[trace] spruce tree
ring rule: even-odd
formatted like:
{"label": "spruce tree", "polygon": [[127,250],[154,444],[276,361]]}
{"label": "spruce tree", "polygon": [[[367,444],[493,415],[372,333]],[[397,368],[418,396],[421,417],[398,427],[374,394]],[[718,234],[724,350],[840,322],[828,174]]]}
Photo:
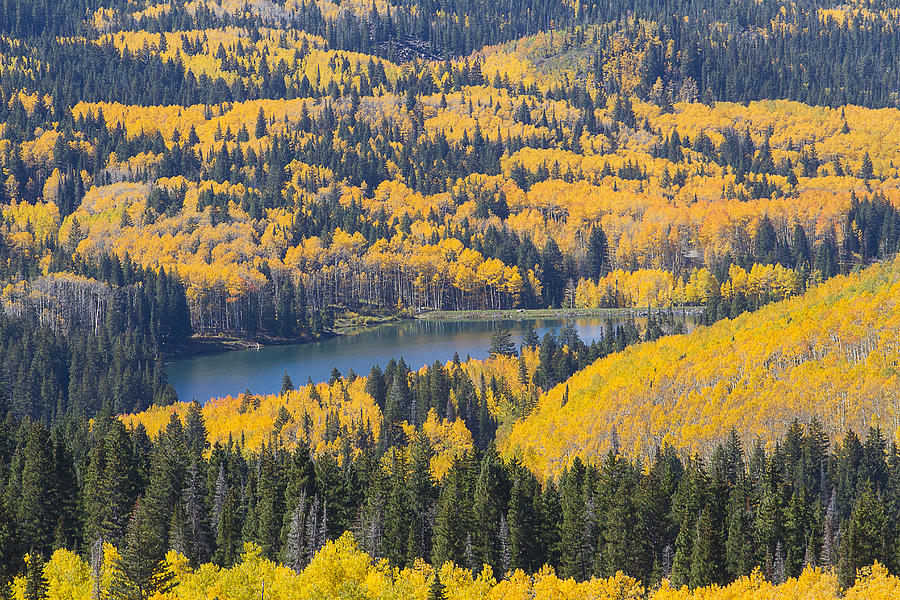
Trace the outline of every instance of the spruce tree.
{"label": "spruce tree", "polygon": [[696,524],[694,544],[692,549],[690,583],[692,587],[701,587],[717,582],[717,544],[716,535],[709,508],[703,508]]}
{"label": "spruce tree", "polygon": [[188,470],[187,480],[182,497],[182,503],[187,521],[187,528],[191,552],[190,556],[193,565],[198,566],[209,561],[211,554],[211,544],[209,528],[209,518],[206,499],[206,488],[201,471],[201,464],[206,464],[194,457]]}
{"label": "spruce tree", "polygon": [[502,571],[501,562],[499,533],[501,517],[506,511],[509,494],[509,485],[500,459],[492,443],[486,450],[482,459],[480,472],[476,482],[473,501],[475,520],[472,527],[475,556],[478,562],[491,565],[497,573]]}
{"label": "spruce tree", "polygon": [[872,162],[870,157],[868,151],[866,151],[862,160],[860,171],[859,175],[860,179],[866,180],[870,180],[874,178],[874,170]]}
{"label": "spruce tree", "polygon": [[48,582],[44,573],[44,561],[40,555],[32,553],[27,557],[26,576],[24,595],[24,600],[45,600],[47,596],[48,586]]}
{"label": "spruce tree", "polygon": [[847,526],[847,531],[841,537],[840,559],[838,567],[839,583],[846,589],[854,584],[858,570],[871,565],[876,561],[885,564],[886,554],[886,519],[883,502],[873,492],[871,486],[867,481],[863,492],[855,504]]}
{"label": "spruce tree", "polygon": [[535,348],[539,346],[540,340],[536,333],[532,321],[526,321],[522,333],[522,346],[524,347]]}
{"label": "spruce tree", "polygon": [[595,225],[592,229],[588,241],[587,250],[585,260],[585,276],[590,279],[595,280],[601,276],[605,275],[608,269],[608,244],[607,239],[602,229],[599,225]]}
{"label": "spruce tree", "polygon": [[17,519],[19,532],[25,544],[34,552],[42,554],[51,551],[54,529],[57,523],[57,494],[53,484],[55,469],[49,431],[42,424],[33,424],[28,427],[23,457],[21,485],[18,495],[19,501]]}
{"label": "spruce tree", "polygon": [[226,490],[216,530],[216,549],[212,558],[213,562],[222,567],[230,567],[239,559],[242,545],[242,524],[240,518],[240,504],[234,490]]}
{"label": "spruce tree", "polygon": [[286,369],[285,368],[282,380],[281,395],[283,395],[290,391],[294,391],[294,385]]}
{"label": "spruce tree", "polygon": [[432,510],[436,498],[434,481],[431,466],[433,450],[430,440],[424,432],[420,431],[415,437],[410,449],[409,473],[407,491],[410,502],[410,515],[409,536],[406,561],[411,565],[415,558],[421,558],[426,560],[430,558],[430,541],[432,537]]}
{"label": "spruce tree", "polygon": [[265,115],[262,107],[260,107],[257,118],[255,129],[255,138],[261,138],[267,136],[267,124]]}
{"label": "spruce tree", "polygon": [[132,442],[121,420],[115,419],[110,425],[104,443],[99,446],[104,449],[104,467],[100,483],[100,498],[93,497],[91,501],[100,503],[100,510],[103,517],[100,530],[95,533],[112,542],[118,542],[124,534],[128,521],[130,512],[136,499],[133,447]]}
{"label": "spruce tree", "polygon": [[514,480],[511,492],[507,520],[509,531],[509,569],[521,569],[532,573],[544,564],[546,553],[541,544],[541,501],[540,486],[536,478],[525,468],[519,465],[513,465]]}
{"label": "spruce tree", "polygon": [[392,448],[390,452],[390,471],[391,475],[389,495],[385,509],[384,522],[385,537],[383,541],[384,553],[395,564],[405,565],[409,542],[410,514],[410,508],[411,500],[407,486],[408,468],[405,451],[397,448]]}
{"label": "spruce tree", "polygon": [[155,528],[151,527],[149,521],[150,516],[142,501],[139,501],[129,522],[125,540],[125,546],[114,563],[114,573],[109,595],[115,600],[146,600],[158,593],[165,593],[173,587],[173,574],[167,568],[164,562],[164,544],[156,535]]}
{"label": "spruce tree", "polygon": [[541,280],[545,304],[550,307],[557,307],[561,306],[564,283],[564,277],[561,272],[563,260],[562,255],[556,242],[550,237],[546,243],[541,256]]}
{"label": "spruce tree", "polygon": [[590,566],[594,559],[585,555],[583,540],[585,525],[585,468],[580,458],[576,457],[571,467],[566,471],[561,479],[560,491],[562,514],[559,545],[560,549],[560,574],[564,577],[570,577],[580,581],[586,579],[592,570]]}
{"label": "spruce tree", "polygon": [[276,461],[276,452],[273,448],[264,446],[261,451],[259,459],[260,464],[259,473],[258,502],[258,526],[256,538],[263,550],[264,555],[274,560],[280,553],[280,544],[284,513],[284,479],[279,466]]}
{"label": "spruce tree", "polygon": [[0,597],[5,599],[4,592],[11,592],[10,585],[13,578],[18,572],[21,564],[23,549],[21,545],[21,540],[16,531],[16,521],[7,507],[6,500],[0,496]]}
{"label": "spruce tree", "polygon": [[204,451],[209,447],[208,436],[208,432],[200,403],[195,398],[189,406],[185,419],[184,434],[187,447],[193,454],[194,457],[202,457]]}
{"label": "spruce tree", "polygon": [[428,600],[446,600],[447,596],[446,595],[445,587],[441,581],[439,573],[436,570],[429,589]]}
{"label": "spruce tree", "polygon": [[501,355],[506,356],[515,356],[516,352],[515,345],[512,343],[510,330],[501,324],[497,324],[491,336],[489,350],[489,354],[493,357]]}
{"label": "spruce tree", "polygon": [[749,509],[751,504],[748,498],[747,486],[742,480],[730,490],[726,511],[726,528],[727,536],[725,546],[725,566],[728,577],[733,580],[750,574],[755,563],[753,545],[753,516]]}

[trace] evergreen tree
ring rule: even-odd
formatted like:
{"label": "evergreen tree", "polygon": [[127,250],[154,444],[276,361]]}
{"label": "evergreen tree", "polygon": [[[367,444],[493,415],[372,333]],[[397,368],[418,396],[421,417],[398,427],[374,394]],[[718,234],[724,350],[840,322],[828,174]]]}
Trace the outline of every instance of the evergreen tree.
{"label": "evergreen tree", "polygon": [[863,157],[862,161],[859,175],[860,179],[866,180],[870,180],[874,178],[874,170],[872,162],[870,157],[868,151],[866,151]]}
{"label": "evergreen tree", "polygon": [[531,321],[525,321],[522,334],[522,347],[536,348],[540,345],[540,340]]}
{"label": "evergreen tree", "polygon": [[188,469],[186,485],[183,491],[182,504],[186,518],[190,552],[189,556],[193,565],[198,566],[209,561],[211,556],[211,544],[209,528],[209,521],[206,498],[206,487],[203,481],[201,470],[202,460],[195,457],[192,461]]}
{"label": "evergreen tree", "polygon": [[446,561],[473,566],[477,563],[473,554],[470,560],[466,560],[469,532],[473,517],[471,511],[471,501],[469,497],[469,475],[464,458],[454,463],[444,480],[439,499],[434,536],[433,565],[443,565]]}
{"label": "evergreen tree", "polygon": [[10,585],[13,578],[19,571],[23,553],[22,542],[16,531],[17,525],[15,518],[11,515],[4,498],[0,496],[0,598],[5,599],[4,592],[10,592],[9,597],[11,597]]}
{"label": "evergreen tree", "polygon": [[599,225],[595,225],[592,229],[588,240],[587,249],[585,260],[585,277],[595,280],[604,275],[608,270],[608,244],[607,239],[602,229]]}
{"label": "evergreen tree", "polygon": [[495,326],[490,340],[489,353],[492,357],[500,355],[512,356],[516,355],[515,345],[512,343],[510,330],[501,324]]}
{"label": "evergreen tree", "polygon": [[509,534],[509,569],[522,569],[527,572],[533,572],[544,563],[546,553],[541,544],[541,504],[540,485],[531,473],[523,467],[513,464],[512,469],[515,475],[510,495],[509,509],[507,519]]}
{"label": "evergreen tree", "polygon": [[290,391],[294,391],[294,385],[286,369],[285,368],[282,380],[281,394],[283,395]]}
{"label": "evergreen tree", "polygon": [[690,583],[692,587],[701,587],[717,582],[717,576],[716,533],[708,507],[703,508],[696,523],[695,537],[692,550]]}
{"label": "evergreen tree", "polygon": [[424,431],[419,431],[413,440],[410,450],[410,461],[407,493],[410,500],[410,519],[409,534],[406,560],[408,564],[412,564],[416,558],[428,559],[430,555],[430,541],[432,537],[432,510],[435,499],[435,491],[431,465],[433,450],[431,443]]}
{"label": "evergreen tree", "polygon": [[18,528],[23,541],[32,553],[44,554],[51,551],[53,539],[53,532],[57,522],[57,491],[53,485],[55,470],[50,435],[46,428],[40,424],[33,424],[27,427],[26,441],[24,449],[18,512],[17,516]]}
{"label": "evergreen tree", "polygon": [[746,483],[742,480],[731,488],[726,509],[726,523],[725,566],[728,577],[733,580],[750,574],[755,564],[753,542],[753,516],[750,508],[752,504],[750,500]]}
{"label": "evergreen tree", "polygon": [[33,553],[27,557],[26,576],[24,595],[24,600],[43,600],[47,598],[48,582],[44,572],[44,562],[41,556]]}
{"label": "evergreen tree", "polygon": [[508,501],[509,488],[501,460],[493,445],[489,445],[482,458],[481,466],[474,490],[473,505],[475,520],[471,528],[473,535],[473,548],[476,560],[480,564],[490,564],[497,573],[501,571],[499,531],[501,516],[505,514]]}
{"label": "evergreen tree", "polygon": [[193,456],[197,458],[201,457],[204,451],[209,447],[208,434],[200,403],[195,398],[189,405],[185,418],[184,434],[188,449],[192,452]]}
{"label": "evergreen tree", "polygon": [[260,107],[257,118],[255,129],[255,137],[258,139],[267,136],[267,124],[265,115],[262,107]]}
{"label": "evergreen tree", "polygon": [[445,587],[441,581],[440,576],[438,571],[435,571],[430,587],[429,586],[428,600],[446,600],[447,596],[446,595]]}
{"label": "evergreen tree", "polygon": [[173,585],[173,573],[167,569],[164,560],[164,545],[156,535],[155,528],[149,526],[150,515],[140,500],[136,505],[127,529],[124,548],[114,563],[114,571],[113,580],[109,592],[110,597],[116,600],[146,600],[158,593],[166,593]]}
{"label": "evergreen tree", "polygon": [[872,565],[876,561],[884,563],[886,558],[886,518],[882,501],[874,494],[870,483],[866,483],[864,491],[855,504],[847,526],[847,531],[841,537],[840,559],[838,567],[839,583],[846,589],[854,584],[858,569]]}
{"label": "evergreen tree", "polygon": [[228,567],[234,564],[240,556],[242,545],[242,525],[240,517],[240,504],[234,490],[228,490],[225,494],[216,530],[216,549],[212,559],[214,563],[222,567]]}
{"label": "evergreen tree", "polygon": [[566,471],[561,479],[560,492],[562,514],[559,545],[560,551],[560,574],[564,577],[570,577],[580,581],[586,579],[592,571],[593,557],[586,554],[584,533],[585,529],[585,474],[586,470],[580,458],[576,457],[571,467]]}
{"label": "evergreen tree", "polygon": [[557,244],[552,238],[548,238],[542,253],[541,260],[541,282],[543,289],[544,299],[547,306],[554,307],[560,307],[562,302],[564,283],[564,278],[561,272],[562,266],[562,256]]}
{"label": "evergreen tree", "polygon": [[274,560],[280,554],[281,544],[282,520],[284,516],[284,478],[276,456],[277,450],[271,447],[264,446],[261,450],[259,458],[258,511],[258,525],[256,539],[260,545],[264,554]]}
{"label": "evergreen tree", "polygon": [[777,245],[778,244],[775,230],[768,216],[764,216],[759,223],[754,239],[754,258],[757,263],[768,264],[773,264],[775,261]]}

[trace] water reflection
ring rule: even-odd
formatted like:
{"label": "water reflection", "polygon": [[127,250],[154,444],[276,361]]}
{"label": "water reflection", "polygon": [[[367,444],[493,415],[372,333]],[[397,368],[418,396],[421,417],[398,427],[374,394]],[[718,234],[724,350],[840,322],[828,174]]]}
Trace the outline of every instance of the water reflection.
{"label": "water reflection", "polygon": [[[199,399],[204,401],[212,397],[237,394],[247,389],[255,393],[275,393],[280,390],[283,373],[287,371],[295,384],[304,384],[308,378],[316,382],[327,380],[335,366],[345,375],[350,369],[361,375],[366,375],[374,364],[385,365],[390,359],[402,357],[414,369],[437,360],[446,361],[451,359],[456,351],[461,357],[483,358],[487,356],[490,337],[496,325],[496,321],[429,321],[419,320],[354,330],[342,336],[307,344],[266,347],[259,349],[218,353],[174,361],[167,365],[168,376],[181,400]],[[574,324],[581,338],[588,343],[602,338],[606,323],[606,318],[580,318],[568,321]],[[551,329],[557,330],[568,322],[563,320],[532,320],[532,324],[539,336]],[[514,343],[519,346],[526,321],[502,321],[511,330]],[[643,327],[642,318],[635,320]]]}

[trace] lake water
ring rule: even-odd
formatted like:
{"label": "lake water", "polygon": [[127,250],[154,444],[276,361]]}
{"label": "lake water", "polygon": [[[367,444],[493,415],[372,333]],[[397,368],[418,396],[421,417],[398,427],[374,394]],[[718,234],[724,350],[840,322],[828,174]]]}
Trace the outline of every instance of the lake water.
{"label": "lake water", "polygon": [[[315,382],[327,381],[334,366],[346,375],[351,368],[359,375],[367,375],[375,363],[383,366],[392,358],[404,358],[410,368],[415,369],[438,360],[446,362],[457,352],[464,361],[466,357],[483,358],[487,356],[491,334],[496,326],[497,321],[437,321],[415,320],[356,330],[344,335],[312,343],[276,346],[204,355],[170,362],[167,366],[168,377],[183,402],[195,398],[202,401],[215,397],[238,394],[247,389],[257,394],[276,393],[280,391],[284,370],[288,372],[295,385],[304,385],[309,377]],[[550,329],[559,329],[568,322],[574,323],[581,338],[588,343],[603,338],[606,318],[580,318],[571,320],[532,320],[532,324],[540,337]],[[525,321],[502,321],[511,330],[513,341],[519,346]],[[635,320],[643,326],[642,319]]]}

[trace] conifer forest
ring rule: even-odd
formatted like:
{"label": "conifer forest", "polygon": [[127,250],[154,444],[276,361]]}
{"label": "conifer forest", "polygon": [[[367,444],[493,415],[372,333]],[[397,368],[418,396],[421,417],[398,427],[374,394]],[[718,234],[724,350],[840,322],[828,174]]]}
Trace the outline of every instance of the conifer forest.
{"label": "conifer forest", "polygon": [[[0,0],[0,600],[574,600],[886,599],[900,596],[900,5],[897,0],[27,0]],[[297,348],[319,349],[332,370],[321,377],[298,359],[224,393],[186,395],[174,366]],[[410,329],[398,355],[348,365],[358,332],[424,322],[431,335],[477,322],[491,328],[464,349],[425,350]]]}

